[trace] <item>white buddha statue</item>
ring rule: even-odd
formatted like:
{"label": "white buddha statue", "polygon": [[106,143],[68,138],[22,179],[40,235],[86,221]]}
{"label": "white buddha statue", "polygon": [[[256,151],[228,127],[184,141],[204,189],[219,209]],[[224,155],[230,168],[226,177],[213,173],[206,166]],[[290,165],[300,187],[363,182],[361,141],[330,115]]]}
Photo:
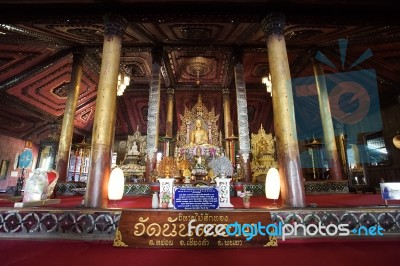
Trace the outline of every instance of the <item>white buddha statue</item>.
{"label": "white buddha statue", "polygon": [[130,155],[138,155],[140,154],[138,150],[138,148],[136,142],[133,142],[133,144],[131,148],[128,153]]}

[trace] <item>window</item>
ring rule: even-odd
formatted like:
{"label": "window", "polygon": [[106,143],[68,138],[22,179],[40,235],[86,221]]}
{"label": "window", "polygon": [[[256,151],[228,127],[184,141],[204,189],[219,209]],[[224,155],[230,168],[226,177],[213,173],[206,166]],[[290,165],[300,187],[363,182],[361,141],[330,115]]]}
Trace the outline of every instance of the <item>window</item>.
{"label": "window", "polygon": [[389,164],[389,157],[385,144],[383,136],[382,131],[380,131],[375,133],[369,134],[365,136],[366,140],[367,160],[367,161],[371,166],[375,166]]}

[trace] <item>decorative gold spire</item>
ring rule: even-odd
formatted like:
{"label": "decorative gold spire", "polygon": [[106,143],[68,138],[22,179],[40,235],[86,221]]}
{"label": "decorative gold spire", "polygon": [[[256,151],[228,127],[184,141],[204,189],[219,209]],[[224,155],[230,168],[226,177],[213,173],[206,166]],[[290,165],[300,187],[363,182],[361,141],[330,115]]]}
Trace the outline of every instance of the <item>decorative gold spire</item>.
{"label": "decorative gold spire", "polygon": [[196,113],[198,117],[203,117],[203,107],[202,98],[200,94],[199,93],[198,100],[196,106]]}

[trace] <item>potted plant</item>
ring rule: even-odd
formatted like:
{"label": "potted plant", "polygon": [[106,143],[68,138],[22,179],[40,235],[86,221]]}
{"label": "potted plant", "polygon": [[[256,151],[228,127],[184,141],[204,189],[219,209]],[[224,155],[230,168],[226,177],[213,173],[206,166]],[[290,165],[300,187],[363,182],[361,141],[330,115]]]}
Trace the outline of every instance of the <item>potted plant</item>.
{"label": "potted plant", "polygon": [[165,191],[160,194],[161,200],[161,204],[162,208],[168,208],[169,203],[172,198],[172,196],[170,192],[166,191]]}
{"label": "potted plant", "polygon": [[239,198],[240,196],[243,200],[244,209],[245,208],[249,208],[250,206],[250,199],[252,195],[253,194],[249,191],[245,191],[243,192],[238,192]]}

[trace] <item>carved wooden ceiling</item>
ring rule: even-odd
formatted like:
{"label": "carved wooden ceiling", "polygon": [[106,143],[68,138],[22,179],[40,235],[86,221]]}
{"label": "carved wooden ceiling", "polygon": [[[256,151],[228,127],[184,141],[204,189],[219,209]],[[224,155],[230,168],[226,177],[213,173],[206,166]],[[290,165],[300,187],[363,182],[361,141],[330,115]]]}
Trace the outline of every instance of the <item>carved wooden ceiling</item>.
{"label": "carved wooden ceiling", "polygon": [[[359,65],[357,69],[376,69],[381,105],[398,104],[400,76],[400,22],[397,15],[390,12],[394,7],[389,0],[377,5],[372,1],[336,1],[332,4],[322,4],[315,0],[303,1],[293,1],[289,4],[282,4],[277,1],[217,1],[190,1],[186,4],[160,0],[146,1],[103,1],[43,1],[18,1],[0,1],[0,133],[18,138],[37,142],[47,137],[55,124],[61,124],[71,75],[72,54],[77,48],[84,53],[84,65],[78,105],[75,117],[75,139],[90,135],[96,106],[96,92],[98,83],[104,30],[102,16],[107,11],[118,12],[128,20],[128,26],[123,38],[121,60],[132,69],[133,79],[124,94],[117,99],[118,109],[116,127],[116,137],[123,137],[134,132],[138,126],[142,134],[146,133],[149,82],[151,75],[151,50],[155,47],[163,47],[162,70],[162,89],[160,119],[160,136],[165,134],[166,100],[166,88],[175,89],[174,130],[178,128],[179,113],[183,113],[184,107],[190,108],[196,103],[198,94],[202,95],[204,104],[210,109],[214,107],[217,114],[222,112],[222,89],[230,89],[232,120],[236,120],[233,67],[235,51],[239,48],[244,50],[243,60],[248,103],[250,133],[257,133],[261,123],[268,132],[273,130],[271,98],[261,83],[261,77],[269,73],[266,40],[260,24],[265,14],[276,9],[283,11],[287,18],[285,33],[290,68],[292,78],[313,76],[311,59],[318,50],[330,58],[333,64],[341,67],[338,39],[349,39],[344,70],[355,62],[364,51],[371,49],[373,56]],[[324,65],[325,73],[334,73],[339,70]],[[309,121],[313,121],[313,113],[308,113]]]}

